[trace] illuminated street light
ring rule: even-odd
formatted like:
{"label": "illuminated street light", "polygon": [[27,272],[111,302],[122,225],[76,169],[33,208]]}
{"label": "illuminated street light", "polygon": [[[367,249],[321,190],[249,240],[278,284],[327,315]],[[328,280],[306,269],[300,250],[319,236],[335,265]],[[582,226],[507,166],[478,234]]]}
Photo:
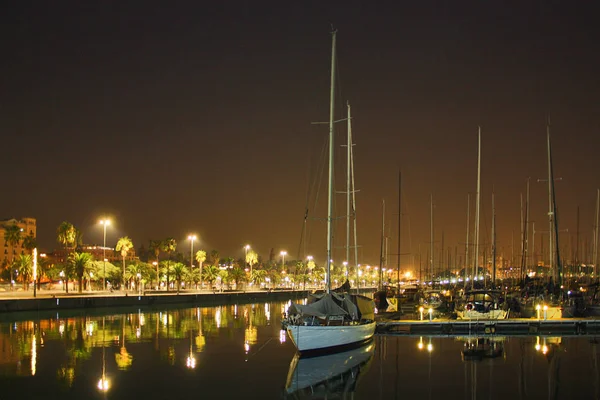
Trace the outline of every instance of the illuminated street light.
{"label": "illuminated street light", "polygon": [[189,241],[190,239],[190,273],[193,269],[193,244],[196,239],[197,239],[196,235],[189,235],[188,238]]}
{"label": "illuminated street light", "polygon": [[34,248],[33,251],[33,285],[34,283],[33,292],[33,296],[36,297],[37,276],[37,248]]}
{"label": "illuminated street light", "polygon": [[105,292],[106,288],[106,230],[108,225],[112,222],[108,219],[103,219],[99,221],[103,226],[103,239],[104,237],[103,244],[103,289]]}
{"label": "illuminated street light", "polygon": [[285,251],[281,251],[280,254],[282,257],[282,267],[285,268],[285,257],[287,254],[287,252]]}

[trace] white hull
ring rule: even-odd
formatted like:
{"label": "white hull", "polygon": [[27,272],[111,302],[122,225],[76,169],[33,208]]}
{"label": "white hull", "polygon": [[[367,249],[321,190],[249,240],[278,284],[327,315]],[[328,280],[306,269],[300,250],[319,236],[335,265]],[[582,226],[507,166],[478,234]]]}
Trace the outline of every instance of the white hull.
{"label": "white hull", "polygon": [[486,320],[506,319],[508,316],[508,312],[504,310],[499,309],[497,310],[490,310],[489,312],[483,313],[473,310],[457,311],[457,319],[482,320]]}
{"label": "white hull", "polygon": [[[349,351],[331,354],[319,357],[303,358],[300,355],[296,354],[291,363],[286,384],[286,390],[288,394],[312,387],[334,379],[344,381],[343,375],[351,369],[368,362],[374,356],[375,343],[370,343]],[[346,379],[352,378],[346,375]],[[356,375],[351,377],[356,379]],[[322,386],[330,386],[326,384]]]}
{"label": "white hull", "polygon": [[365,341],[373,336],[375,331],[376,326],[375,322],[365,324],[332,326],[318,325],[319,326],[290,325],[286,326],[287,332],[298,351],[302,352],[329,348],[348,345]]}

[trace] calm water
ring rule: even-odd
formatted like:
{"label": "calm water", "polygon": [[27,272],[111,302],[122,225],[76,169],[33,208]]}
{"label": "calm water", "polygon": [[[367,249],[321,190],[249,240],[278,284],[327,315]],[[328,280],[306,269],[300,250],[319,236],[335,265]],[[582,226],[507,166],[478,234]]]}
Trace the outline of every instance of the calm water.
{"label": "calm water", "polygon": [[600,399],[600,382],[598,367],[599,348],[594,337],[497,337],[492,340],[479,340],[473,337],[451,338],[429,337],[377,336],[373,342],[352,351],[323,357],[297,359],[293,345],[279,329],[284,303],[199,308],[150,310],[90,316],[71,316],[60,313],[37,319],[0,323],[0,399],[102,399],[172,399],[195,398],[220,399],[246,398],[259,399],[303,398],[406,399]]}

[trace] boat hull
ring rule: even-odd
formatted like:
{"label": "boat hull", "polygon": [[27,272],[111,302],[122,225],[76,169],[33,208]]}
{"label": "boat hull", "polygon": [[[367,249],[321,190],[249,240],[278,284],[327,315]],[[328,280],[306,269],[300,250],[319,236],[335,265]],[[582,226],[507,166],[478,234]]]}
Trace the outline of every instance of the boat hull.
{"label": "boat hull", "polygon": [[374,335],[376,324],[374,321],[365,324],[349,325],[319,325],[315,326],[299,325],[287,325],[286,329],[289,336],[299,352],[306,352],[317,351],[327,349],[342,348],[367,341]]}

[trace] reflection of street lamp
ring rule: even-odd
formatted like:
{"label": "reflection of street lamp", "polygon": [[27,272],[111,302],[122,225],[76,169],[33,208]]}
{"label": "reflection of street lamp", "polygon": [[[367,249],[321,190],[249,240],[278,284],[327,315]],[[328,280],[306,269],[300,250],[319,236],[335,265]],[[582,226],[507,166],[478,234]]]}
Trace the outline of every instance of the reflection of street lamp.
{"label": "reflection of street lamp", "polygon": [[37,248],[34,248],[33,251],[33,286],[34,284],[33,291],[33,296],[36,297],[37,275]]}
{"label": "reflection of street lamp", "polygon": [[190,273],[193,269],[193,244],[196,239],[197,239],[196,235],[189,235],[188,238],[189,241],[190,239]]}
{"label": "reflection of street lamp", "polygon": [[105,358],[105,317],[103,317],[103,331],[102,354],[102,375],[99,381],[98,382],[97,386],[99,390],[104,392],[108,391],[109,387],[109,382],[106,377]]}
{"label": "reflection of street lamp", "polygon": [[99,223],[103,225],[103,239],[104,237],[103,246],[103,290],[106,290],[106,229],[109,224],[110,226],[110,220],[108,219],[103,219],[99,221],[101,222]]}
{"label": "reflection of street lamp", "polygon": [[285,251],[281,251],[280,254],[282,257],[282,267],[285,268],[285,257],[287,254],[287,252]]}

